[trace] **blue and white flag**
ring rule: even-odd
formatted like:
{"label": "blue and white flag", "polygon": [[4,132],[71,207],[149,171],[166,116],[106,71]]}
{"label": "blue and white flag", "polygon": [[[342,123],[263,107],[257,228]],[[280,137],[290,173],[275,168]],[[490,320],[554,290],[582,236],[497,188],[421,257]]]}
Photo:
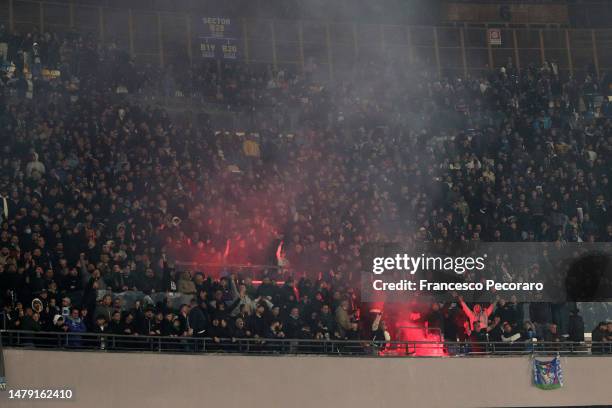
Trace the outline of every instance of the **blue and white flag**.
{"label": "blue and white flag", "polygon": [[539,388],[547,390],[561,388],[563,385],[563,378],[562,374],[561,361],[559,357],[557,357],[547,362],[533,359],[533,365],[534,385]]}

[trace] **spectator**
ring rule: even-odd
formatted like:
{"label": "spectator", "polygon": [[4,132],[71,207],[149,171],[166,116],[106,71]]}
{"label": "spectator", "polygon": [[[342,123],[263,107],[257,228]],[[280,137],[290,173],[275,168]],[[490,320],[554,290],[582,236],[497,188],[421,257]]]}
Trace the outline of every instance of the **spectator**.
{"label": "spectator", "polygon": [[240,317],[238,317],[235,321],[235,326],[231,336],[237,339],[242,339],[251,337],[251,332],[246,327],[245,321]]}
{"label": "spectator", "polygon": [[66,332],[68,330],[68,326],[65,323],[64,318],[62,315],[56,314],[53,319],[53,325],[51,329],[51,331],[62,333]]}
{"label": "spectator", "polygon": [[266,332],[268,328],[266,327],[264,315],[265,308],[262,304],[258,304],[255,310],[255,313],[249,317],[247,324],[248,329],[252,335],[256,338],[261,338],[266,336]]}
{"label": "spectator", "polygon": [[486,350],[487,337],[485,329],[481,329],[479,320],[474,321],[473,330],[472,329],[469,336],[470,346],[470,351],[474,353],[478,353],[485,352]]}
{"label": "spectator", "polygon": [[585,328],[583,318],[579,315],[579,311],[577,307],[574,307],[570,312],[569,324],[568,333],[568,340],[572,342],[579,343],[584,342],[584,338]]}
{"label": "spectator", "polygon": [[607,334],[607,326],[606,322],[599,322],[597,326],[593,330],[591,333],[591,344],[592,342],[591,350],[593,354],[599,354],[603,352],[605,348],[604,349],[603,343],[606,338]]}
{"label": "spectator", "polygon": [[378,313],[373,322],[371,327],[372,331],[372,336],[373,343],[380,351],[384,351],[387,345],[387,343],[391,341],[391,337],[389,332],[387,330],[386,322],[382,318],[382,313]]}
{"label": "spectator", "polygon": [[340,304],[336,310],[335,315],[335,324],[337,335],[338,337],[342,338],[346,337],[348,331],[350,331],[352,327],[350,315],[348,311],[349,309],[349,304],[348,300],[343,300]]}
{"label": "spectator", "polygon": [[315,330],[321,334],[323,338],[329,339],[331,335],[335,332],[335,319],[331,312],[331,307],[327,304],[323,304],[317,320]]}
{"label": "spectator", "polygon": [[139,335],[155,335],[155,321],[154,310],[150,307],[145,308],[144,316],[140,320],[140,327],[138,331]]}
{"label": "spectator", "polygon": [[111,320],[114,309],[113,308],[112,295],[105,295],[97,306],[95,311],[96,319],[100,316],[104,316],[106,322],[112,321]]}
{"label": "spectator", "polygon": [[108,325],[108,331],[113,334],[121,335],[128,334],[124,332],[124,326],[121,317],[121,312],[117,310],[115,310],[112,314],[110,322]]}
{"label": "spectator", "polygon": [[468,318],[469,330],[473,332],[473,325],[476,320],[480,323],[479,327],[483,327],[484,328],[488,327],[488,320],[491,315],[495,309],[495,303],[491,303],[487,308],[483,310],[480,304],[475,304],[473,310],[464,302],[463,297],[459,296],[459,302],[463,311]]}
{"label": "spectator", "polygon": [[544,340],[545,342],[549,342],[558,343],[562,341],[561,335],[560,335],[556,324],[552,323],[550,323],[547,327],[547,328],[546,332],[544,336]]}
{"label": "spectator", "polygon": [[88,330],[81,316],[79,308],[73,307],[70,314],[69,318],[67,320],[67,325],[69,333],[76,333],[71,335],[67,337],[67,346],[72,347],[77,347],[77,348],[82,346],[82,336],[77,333],[84,333]]}
{"label": "spectator", "polygon": [[33,152],[31,155],[32,160],[26,164],[26,177],[38,180],[43,177],[46,171],[45,165],[40,161],[37,153]]}
{"label": "spectator", "polygon": [[509,322],[503,322],[503,332],[501,336],[501,341],[506,344],[500,346],[501,350],[510,351],[514,351],[518,349],[518,343],[521,339],[521,333],[513,328]]}
{"label": "spectator", "polygon": [[178,281],[178,292],[188,295],[192,295],[196,293],[196,288],[195,284],[192,280],[190,275],[188,271],[184,271]]}
{"label": "spectator", "polygon": [[496,343],[502,342],[502,337],[504,334],[504,325],[502,320],[500,316],[494,316],[492,321],[486,329],[487,336],[489,341]]}
{"label": "spectator", "polygon": [[283,325],[287,338],[294,339],[300,338],[300,334],[303,327],[304,323],[300,315],[298,307],[293,307]]}

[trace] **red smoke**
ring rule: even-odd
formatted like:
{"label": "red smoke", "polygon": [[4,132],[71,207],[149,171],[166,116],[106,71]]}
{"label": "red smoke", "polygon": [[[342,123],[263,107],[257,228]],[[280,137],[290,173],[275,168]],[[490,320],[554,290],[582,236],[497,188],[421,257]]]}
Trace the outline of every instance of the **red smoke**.
{"label": "red smoke", "polygon": [[427,328],[419,311],[422,307],[417,302],[387,303],[378,302],[370,304],[369,310],[384,310],[383,317],[387,325],[387,329],[391,336],[391,341],[404,342],[408,344],[392,344],[382,354],[389,355],[434,356],[445,356],[449,354],[445,351],[442,343],[443,339],[439,330]]}

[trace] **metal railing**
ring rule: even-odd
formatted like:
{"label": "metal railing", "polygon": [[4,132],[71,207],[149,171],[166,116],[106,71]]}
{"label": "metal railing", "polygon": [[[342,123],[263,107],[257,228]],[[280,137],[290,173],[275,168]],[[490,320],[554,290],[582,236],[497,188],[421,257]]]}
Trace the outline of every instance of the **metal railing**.
{"label": "metal railing", "polygon": [[97,350],[121,352],[192,353],[227,353],[257,355],[281,354],[290,355],[313,355],[399,357],[447,356],[526,355],[530,354],[547,355],[555,354],[576,355],[612,356],[612,343],[558,342],[544,342],[518,341],[513,343],[499,342],[399,341],[386,342],[366,340],[296,339],[240,338],[184,337],[130,335],[89,333],[51,332],[40,332],[9,330],[0,330],[0,346],[5,347],[17,347],[41,349],[84,350]]}

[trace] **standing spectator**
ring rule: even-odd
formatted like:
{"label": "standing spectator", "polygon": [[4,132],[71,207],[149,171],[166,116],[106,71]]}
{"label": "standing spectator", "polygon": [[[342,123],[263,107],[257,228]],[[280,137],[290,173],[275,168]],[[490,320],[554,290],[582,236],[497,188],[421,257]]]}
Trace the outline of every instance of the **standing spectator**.
{"label": "standing spectator", "polygon": [[207,333],[209,316],[208,318],[206,302],[204,299],[199,305],[192,307],[188,314],[189,326],[193,329],[193,333],[194,337],[206,337]]}
{"label": "standing spectator", "polygon": [[382,318],[382,312],[377,314],[372,324],[372,338],[373,342],[377,347],[379,351],[384,351],[387,345],[387,343],[391,341],[391,337],[389,332],[387,330],[386,322]]}
{"label": "standing spectator", "polygon": [[72,347],[77,347],[77,348],[82,346],[82,337],[79,333],[85,333],[87,330],[85,323],[81,316],[79,309],[74,306],[71,310],[70,316],[67,320],[68,332],[72,334],[70,334],[67,339],[67,346]]}
{"label": "standing spectator", "polygon": [[473,329],[469,335],[470,347],[471,352],[476,353],[482,352],[486,351],[486,346],[487,338],[485,329],[481,329],[480,325],[480,321],[476,320],[478,321],[474,321]]}
{"label": "standing spectator", "polygon": [[574,306],[574,307],[570,312],[568,333],[569,335],[568,340],[577,343],[584,342],[584,338],[585,328],[583,318],[579,314],[578,308]]}
{"label": "standing spectator", "polygon": [[265,309],[262,304],[258,304],[255,311],[253,315],[249,317],[247,324],[248,329],[255,338],[260,338],[265,337],[267,329],[264,316]]}
{"label": "standing spectator", "polygon": [[45,165],[39,160],[39,156],[36,152],[32,152],[31,157],[31,161],[27,163],[26,168],[26,174],[25,172],[27,178],[31,178],[35,180],[39,180],[41,178],[45,175],[46,169]]}
{"label": "standing spectator", "polygon": [[304,323],[300,316],[299,309],[298,307],[292,307],[289,315],[285,321],[285,324],[283,325],[286,336],[291,339],[295,339],[299,338],[300,334],[302,328]]}
{"label": "standing spectator", "polygon": [[100,316],[104,316],[106,322],[112,321],[111,320],[114,309],[113,308],[112,295],[108,294],[103,297],[101,301],[97,306],[94,313],[97,317],[96,318]]}
{"label": "standing spectator", "polygon": [[474,328],[473,324],[476,320],[480,323],[479,327],[488,327],[488,320],[491,315],[495,309],[495,303],[491,303],[488,307],[483,310],[480,304],[475,304],[473,310],[464,302],[462,295],[458,297],[462,309],[468,319],[469,329],[471,332]]}
{"label": "standing spectator", "polygon": [[[105,333],[109,332],[108,327],[107,320],[104,315],[101,314],[96,317],[95,324],[93,329],[93,333],[101,335]],[[103,350],[106,349],[106,336],[100,336],[96,345],[98,347]]]}
{"label": "standing spectator", "polygon": [[337,308],[335,314],[335,326],[338,337],[343,338],[347,335],[347,332],[351,330],[351,318],[349,312],[349,304],[348,300],[342,300],[340,304]]}

